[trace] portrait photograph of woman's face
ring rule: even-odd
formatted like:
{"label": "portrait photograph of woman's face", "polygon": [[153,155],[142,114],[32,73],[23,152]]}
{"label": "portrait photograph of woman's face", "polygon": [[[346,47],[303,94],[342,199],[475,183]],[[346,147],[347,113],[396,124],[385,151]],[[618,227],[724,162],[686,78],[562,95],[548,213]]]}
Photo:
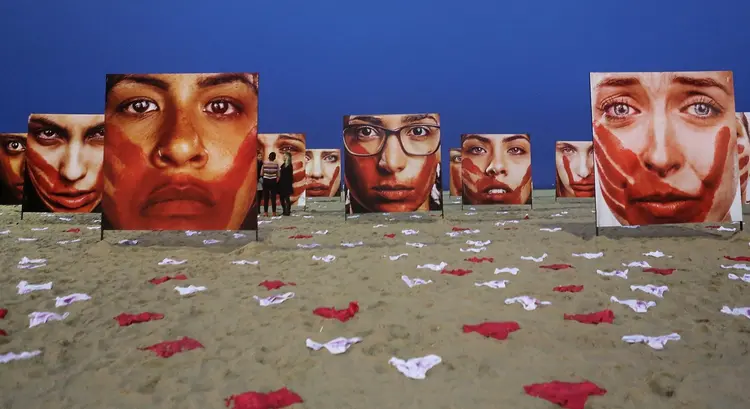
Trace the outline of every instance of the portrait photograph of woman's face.
{"label": "portrait photograph of woman's face", "polygon": [[25,154],[27,146],[27,133],[0,133],[0,167],[0,205],[21,205],[23,200],[24,186],[25,162]]}
{"label": "portrait photograph of woman's face", "polygon": [[409,114],[407,115],[351,115],[344,118],[343,140],[345,149],[344,173],[345,183],[349,191],[350,213],[385,212],[404,212],[440,210],[442,206],[440,195],[440,186],[436,186],[440,156],[440,119],[438,114]]}
{"label": "portrait photograph of woman's face", "polygon": [[597,223],[602,226],[721,222],[742,220],[739,187],[738,156],[733,78],[731,71],[717,72],[613,73],[592,73],[590,77],[596,178]]}
{"label": "portrait photograph of woman's face", "polygon": [[[276,154],[275,162],[281,165],[284,161],[285,152],[291,154],[293,169],[293,192],[289,199],[294,205],[305,190],[306,138],[305,134],[297,133],[277,133],[271,134],[263,133],[258,135],[258,154],[262,156],[264,161],[268,161],[269,154],[273,152]],[[277,195],[276,199],[278,202],[279,198]]]}
{"label": "portrait photograph of woman's face", "polygon": [[556,189],[556,197],[561,198],[594,198],[594,169],[593,142],[589,141],[558,141],[556,144],[556,170],[557,174]]}
{"label": "portrait photograph of woman's face", "polygon": [[23,212],[89,213],[95,212],[102,199],[102,169],[104,153],[105,131],[103,115],[52,114],[33,114],[29,117],[25,163],[25,176]]}
{"label": "portrait photograph of woman's face", "polygon": [[340,149],[308,149],[305,154],[306,167],[305,171],[306,177],[306,183],[305,185],[307,197],[333,197],[339,195],[341,183],[341,156]]}
{"label": "portrait photograph of woman's face", "polygon": [[449,192],[450,196],[462,196],[461,164],[462,157],[460,148],[451,148],[449,151]]}
{"label": "portrait photograph of woman's face", "polygon": [[462,200],[464,204],[475,205],[493,204],[514,205],[531,204],[532,196],[531,161],[531,152],[530,139],[527,134],[464,134],[461,138],[461,153],[462,157],[461,166],[463,189]]}
{"label": "portrait photograph of woman's face", "polygon": [[748,162],[750,162],[750,128],[748,116],[750,113],[736,113],[737,122],[736,126],[737,138],[738,164],[741,195],[741,200],[745,203],[750,202],[747,191],[748,171]]}
{"label": "portrait photograph of woman's face", "polygon": [[108,75],[106,87],[105,126],[107,134],[105,149],[103,213],[103,227],[116,230],[252,230],[257,228],[257,215],[252,205],[256,193],[257,165],[254,159],[258,153],[258,75],[245,73],[209,73],[205,74],[154,74]]}

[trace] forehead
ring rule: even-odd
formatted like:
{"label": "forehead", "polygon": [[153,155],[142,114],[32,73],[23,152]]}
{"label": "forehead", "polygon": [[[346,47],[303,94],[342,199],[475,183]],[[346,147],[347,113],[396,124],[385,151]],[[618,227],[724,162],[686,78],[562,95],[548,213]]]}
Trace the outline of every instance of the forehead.
{"label": "forehead", "polygon": [[99,125],[104,122],[104,115],[90,114],[32,114],[29,118],[29,122],[41,122],[60,127],[70,131],[83,129]]}
{"label": "forehead", "polygon": [[687,71],[683,72],[630,72],[608,73],[590,73],[590,83],[592,91],[603,88],[610,87],[620,87],[636,85],[655,90],[664,89],[673,84],[680,83],[685,84],[692,80],[696,83],[713,81],[731,90],[733,89],[733,75],[731,71]]}
{"label": "forehead", "polygon": [[332,149],[307,149],[306,153],[313,154],[321,155],[324,154],[332,154],[339,153],[340,150],[336,148]]}
{"label": "forehead", "polygon": [[452,156],[460,156],[461,154],[461,149],[459,148],[452,148],[449,150],[449,154]]}
{"label": "forehead", "polygon": [[207,87],[219,85],[230,84],[238,86],[245,84],[257,89],[258,85],[258,73],[155,73],[153,74],[108,74],[106,78],[108,89],[122,82],[153,86],[154,87],[167,89],[173,87],[179,88],[186,87]]}
{"label": "forehead", "polygon": [[296,141],[304,143],[306,140],[305,134],[301,133],[266,133],[262,134],[258,134],[258,139],[261,144],[265,145],[269,145],[274,144],[278,142],[289,141]]}
{"label": "forehead", "polygon": [[461,136],[462,143],[463,143],[469,140],[477,140],[481,142],[494,143],[502,143],[507,141],[518,140],[527,140],[529,135],[523,134],[465,134]]}
{"label": "forehead", "polygon": [[368,122],[385,126],[399,126],[417,122],[428,123],[440,124],[440,116],[436,113],[417,113],[413,114],[372,114],[350,115],[346,117],[348,123],[355,120],[359,121]]}

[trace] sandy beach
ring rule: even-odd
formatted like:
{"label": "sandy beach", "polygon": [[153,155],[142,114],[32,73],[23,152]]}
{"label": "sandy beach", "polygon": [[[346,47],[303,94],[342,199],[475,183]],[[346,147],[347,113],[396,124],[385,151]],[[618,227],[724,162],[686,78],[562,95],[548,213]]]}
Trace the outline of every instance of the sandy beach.
{"label": "sandy beach", "polygon": [[[182,232],[107,232],[100,242],[99,215],[71,216],[27,214],[19,221],[18,208],[2,208],[1,249],[0,307],[9,311],[0,322],[0,353],[42,350],[38,357],[0,364],[0,407],[7,409],[54,408],[224,408],[224,398],[248,391],[269,392],[286,386],[305,400],[291,408],[341,409],[350,408],[413,409],[556,408],[551,402],[524,394],[523,385],[553,381],[592,381],[608,393],[588,398],[587,409],[744,408],[750,400],[749,319],[721,313],[721,307],[750,307],[750,283],[728,279],[729,272],[741,276],[746,271],[721,268],[736,263],[723,256],[750,256],[749,233],[701,226],[672,226],[606,229],[596,238],[592,201],[554,202],[554,191],[536,191],[533,208],[462,207],[458,198],[446,199],[444,220],[439,213],[412,219],[409,214],[374,214],[344,221],[342,201],[308,202],[308,209],[280,219],[261,218],[259,242],[252,231],[239,238],[231,232],[204,232],[192,236]],[[422,380],[408,379],[387,362],[393,357],[407,359],[433,354],[443,358]],[[516,321],[521,328],[503,341],[461,331],[464,324]],[[186,336],[205,346],[164,359],[140,348]],[[339,356],[305,347],[306,338],[323,343],[338,337],[362,337],[361,341]],[[319,307],[346,308],[351,301],[359,302],[360,311],[347,323],[315,316],[312,311]],[[660,336],[673,333],[682,336],[659,350],[621,340],[626,335]],[[606,309],[614,311],[614,323],[594,325],[563,319],[563,314],[591,313]],[[164,313],[164,319],[121,327],[113,318],[120,313]],[[36,311],[69,312],[68,318],[29,328],[29,314]],[[530,311],[504,300],[525,295],[552,303]],[[23,279],[33,284],[54,282],[51,290],[19,295],[15,286]],[[656,301],[656,306],[641,314],[609,299]],[[451,269],[471,269],[471,274],[455,276],[416,267],[443,262]],[[263,307],[254,299],[292,291],[296,296],[280,304]],[[677,269],[670,275],[661,275],[622,265],[645,260],[653,267]],[[87,293],[92,299],[56,308],[54,299],[74,293]],[[630,289],[630,285],[668,285],[663,298]],[[47,260],[43,268],[17,268],[22,257]],[[296,283],[270,292],[258,284],[266,279]],[[189,279],[153,285],[149,279],[183,273]],[[174,286],[207,286],[205,291],[181,297]],[[509,279],[506,288],[477,287],[474,283]],[[473,247],[467,240],[492,241],[477,253],[459,251]],[[410,289],[400,276],[433,281]],[[554,286],[584,285],[579,293],[555,292]],[[596,273],[629,268],[628,279]],[[573,268],[558,270],[539,268],[551,264],[571,264]],[[165,258],[188,261],[180,265],[157,265]],[[480,230],[450,237],[454,227]],[[493,257],[493,262],[470,263],[467,257]],[[518,275],[493,272],[504,267],[519,268]],[[574,257],[573,253],[604,253],[598,258]],[[336,256],[333,262],[315,261],[312,256]],[[350,249],[340,243],[360,241],[364,244]],[[521,260],[522,256],[539,257],[548,254],[543,261]],[[667,256],[659,258],[643,255],[658,250]],[[305,250],[297,245],[313,243],[321,246]],[[239,260],[258,261],[258,265],[231,263]],[[121,245],[118,241],[135,239],[137,245]],[[386,256],[409,253],[393,262]],[[289,239],[299,233],[313,238]],[[424,243],[420,249],[406,243]],[[405,236],[407,228],[419,233]]]}

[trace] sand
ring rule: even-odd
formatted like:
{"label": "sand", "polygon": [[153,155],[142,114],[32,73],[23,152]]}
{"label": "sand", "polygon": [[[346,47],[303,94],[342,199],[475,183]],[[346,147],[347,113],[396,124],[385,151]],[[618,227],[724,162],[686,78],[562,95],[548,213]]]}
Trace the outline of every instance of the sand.
{"label": "sand", "polygon": [[[0,325],[10,335],[0,338],[0,354],[42,349],[42,356],[0,365],[0,408],[223,408],[225,397],[247,391],[267,392],[286,386],[306,400],[292,408],[468,408],[555,408],[550,402],[524,394],[523,385],[552,381],[591,381],[608,390],[607,395],[590,397],[586,408],[743,408],[750,399],[750,358],[748,354],[750,319],[720,313],[721,306],[750,306],[750,284],[728,280],[723,255],[750,255],[747,232],[721,232],[698,226],[657,227],[595,231],[593,201],[556,203],[548,191],[536,192],[534,209],[496,214],[497,208],[477,208],[476,213],[447,201],[444,220],[437,215],[414,220],[405,215],[368,215],[344,222],[340,201],[310,203],[305,214],[314,218],[286,217],[261,226],[259,243],[252,234],[238,239],[228,232],[207,232],[189,237],[184,233],[108,232],[100,243],[97,215],[74,216],[72,221],[30,213],[20,222],[16,209],[4,208],[0,219],[10,232],[0,236],[3,273],[0,283],[0,307],[10,311]],[[391,357],[412,358],[432,354],[440,355],[444,361],[429,371],[425,380],[408,379],[387,363]],[[461,332],[462,326],[486,321],[517,321],[521,328],[504,341]],[[206,348],[180,353],[165,360],[139,348],[185,336],[199,340]],[[596,270],[622,269],[621,263],[646,260],[654,267],[676,268],[674,275],[662,276],[631,268],[627,280],[596,275]],[[342,356],[305,348],[307,337],[322,343],[341,336],[364,338]],[[683,336],[660,352],[642,344],[627,345],[620,337],[631,334],[664,335],[674,332]],[[345,323],[314,316],[311,310],[323,306],[345,308],[350,301],[358,301],[361,309],[353,319]],[[589,325],[563,320],[563,313],[589,313],[608,308],[615,312],[615,324]],[[119,328],[113,316],[149,311],[165,314],[165,319]],[[29,328],[28,314],[34,311],[71,312],[66,320]],[[418,264],[442,262],[474,272],[460,277],[415,268]],[[504,303],[505,298],[528,295],[553,303],[533,311]],[[657,306],[642,314],[608,300],[613,295],[623,299],[655,300]],[[252,297],[294,291],[297,297],[278,305],[262,308]],[[53,290],[17,295],[18,281],[54,282]],[[629,290],[633,284],[669,285],[664,299]],[[55,296],[88,293],[93,299],[55,309]],[[22,256],[49,259],[46,267],[28,270],[16,268]],[[468,240],[493,240],[481,254],[461,253]],[[152,285],[149,278],[184,272],[190,280]],[[206,292],[180,297],[173,286],[194,284],[209,287]],[[271,292],[257,284],[268,278],[297,283]],[[480,233],[453,238],[445,234],[454,226],[481,229]],[[400,280],[402,275],[434,280],[431,284],[409,288]],[[506,289],[475,287],[474,282],[510,279]],[[552,292],[555,285],[584,284],[580,294]],[[519,275],[493,275],[495,267],[520,267]],[[324,229],[330,232],[300,241],[287,237]],[[569,262],[575,269],[551,271],[538,266]],[[185,265],[157,266],[165,257],[189,260]],[[463,260],[472,256],[495,257],[492,263],[473,264]],[[516,231],[494,226],[496,221],[520,219],[527,213],[530,219],[504,225]],[[642,253],[659,249],[673,258],[648,258]],[[588,260],[571,254],[604,252],[603,258]],[[341,241],[362,241],[366,245],[351,249],[340,247]],[[537,256],[548,253],[545,262],[522,261],[519,256]],[[320,243],[320,249],[298,250],[297,243]],[[330,254],[338,258],[329,264],[310,258]],[[241,259],[260,261],[259,266],[230,264]],[[138,246],[117,245],[121,239],[140,239]],[[405,247],[405,242],[425,242],[424,248]],[[541,227],[562,227],[562,232],[542,232]],[[416,236],[403,236],[403,229],[420,230]],[[409,253],[395,262],[383,256]],[[219,244],[203,245],[205,239],[223,240]],[[18,242],[19,237],[38,238],[32,242]],[[57,244],[78,237],[81,242]],[[81,233],[65,232],[77,226]],[[382,235],[395,232],[394,240]]]}

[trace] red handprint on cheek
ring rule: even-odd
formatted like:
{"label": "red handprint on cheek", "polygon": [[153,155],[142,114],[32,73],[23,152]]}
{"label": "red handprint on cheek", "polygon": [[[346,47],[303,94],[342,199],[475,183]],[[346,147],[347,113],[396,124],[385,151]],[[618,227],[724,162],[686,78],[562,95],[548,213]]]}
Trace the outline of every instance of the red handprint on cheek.
{"label": "red handprint on cheek", "polygon": [[636,153],[624,147],[618,138],[605,127],[599,123],[594,122],[594,142],[596,163],[602,197],[612,212],[627,225],[646,224],[681,223],[716,221],[721,220],[707,220],[707,216],[714,204],[714,199],[719,187],[726,162],[731,132],[727,127],[721,128],[715,138],[715,152],[710,171],[703,180],[703,184],[698,195],[689,194],[665,182],[663,178],[648,169]]}

